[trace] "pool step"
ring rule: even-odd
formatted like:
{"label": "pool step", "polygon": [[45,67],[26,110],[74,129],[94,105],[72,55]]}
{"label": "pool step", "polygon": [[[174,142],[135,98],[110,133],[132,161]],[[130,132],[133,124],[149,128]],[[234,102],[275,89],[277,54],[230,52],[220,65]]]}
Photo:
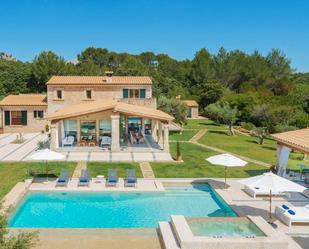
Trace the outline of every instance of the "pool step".
{"label": "pool step", "polygon": [[160,231],[165,248],[166,249],[180,249],[180,247],[178,244],[178,242],[174,234],[173,229],[170,223],[168,222],[159,222],[159,225]]}

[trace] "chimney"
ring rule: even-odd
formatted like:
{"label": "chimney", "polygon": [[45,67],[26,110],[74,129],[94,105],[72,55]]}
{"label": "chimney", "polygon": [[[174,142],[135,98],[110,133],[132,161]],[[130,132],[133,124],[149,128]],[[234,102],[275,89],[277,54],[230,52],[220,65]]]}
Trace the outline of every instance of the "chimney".
{"label": "chimney", "polygon": [[112,82],[113,71],[105,71],[106,81],[107,82]]}

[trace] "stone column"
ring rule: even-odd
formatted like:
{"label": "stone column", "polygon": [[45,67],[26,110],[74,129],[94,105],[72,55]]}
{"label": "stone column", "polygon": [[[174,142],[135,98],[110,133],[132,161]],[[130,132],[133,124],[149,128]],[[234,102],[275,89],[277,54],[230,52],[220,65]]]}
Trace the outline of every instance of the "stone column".
{"label": "stone column", "polygon": [[163,143],[162,138],[162,123],[163,122],[159,121],[158,126],[158,133],[157,142],[158,144],[162,144]]}
{"label": "stone column", "polygon": [[78,118],[77,123],[77,142],[80,142],[80,121]]}
{"label": "stone column", "polygon": [[145,123],[144,118],[141,118],[141,133],[144,134],[145,134]]}
{"label": "stone column", "polygon": [[157,132],[158,128],[158,121],[154,119],[152,119],[151,122],[152,131],[151,131],[153,139],[157,142],[158,140]]}
{"label": "stone column", "polygon": [[118,151],[120,150],[119,135],[119,127],[120,123],[119,122],[120,116],[116,114],[115,115],[111,115],[111,119],[112,133],[111,150],[112,151]]}
{"label": "stone column", "polygon": [[51,150],[55,150],[59,147],[58,138],[58,125],[56,124],[51,124],[50,127],[50,148]]}
{"label": "stone column", "polygon": [[168,124],[164,124],[164,138],[163,147],[164,151],[169,152],[169,126]]}
{"label": "stone column", "polygon": [[126,135],[125,133],[127,139],[128,131],[128,116],[125,116],[125,129]]}
{"label": "stone column", "polygon": [[97,118],[96,123],[96,138],[98,145],[100,140],[99,136],[100,128],[99,124],[99,120]]}

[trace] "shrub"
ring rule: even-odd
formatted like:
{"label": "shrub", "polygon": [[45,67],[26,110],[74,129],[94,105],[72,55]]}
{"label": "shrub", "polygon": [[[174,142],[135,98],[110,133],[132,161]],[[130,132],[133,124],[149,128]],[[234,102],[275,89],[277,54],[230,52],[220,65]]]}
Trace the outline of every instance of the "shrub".
{"label": "shrub", "polygon": [[250,131],[255,128],[255,125],[253,123],[249,122],[242,122],[240,123],[241,127],[242,128],[248,131]]}

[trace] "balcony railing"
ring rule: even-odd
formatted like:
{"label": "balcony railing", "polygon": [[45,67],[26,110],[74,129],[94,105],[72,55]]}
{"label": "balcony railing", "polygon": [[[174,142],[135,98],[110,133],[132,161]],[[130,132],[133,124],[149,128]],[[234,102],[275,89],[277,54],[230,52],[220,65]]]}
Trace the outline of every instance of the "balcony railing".
{"label": "balcony railing", "polygon": [[118,100],[125,103],[141,106],[144,106],[152,108],[156,108],[157,106],[156,98],[146,98],[142,99],[138,98],[119,98],[121,99],[116,99]]}

